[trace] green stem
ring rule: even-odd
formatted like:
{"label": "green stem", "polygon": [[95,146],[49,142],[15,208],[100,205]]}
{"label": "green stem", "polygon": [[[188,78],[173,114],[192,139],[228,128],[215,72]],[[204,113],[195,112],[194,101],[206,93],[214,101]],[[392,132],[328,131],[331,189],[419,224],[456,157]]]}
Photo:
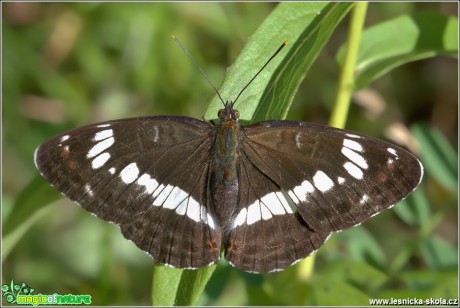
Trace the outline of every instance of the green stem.
{"label": "green stem", "polygon": [[360,2],[352,9],[350,25],[348,36],[349,35],[345,57],[339,82],[338,89],[332,114],[329,123],[332,127],[344,128],[350,104],[351,95],[354,88],[354,74],[360,42],[362,30],[363,28],[367,10],[368,2]]}

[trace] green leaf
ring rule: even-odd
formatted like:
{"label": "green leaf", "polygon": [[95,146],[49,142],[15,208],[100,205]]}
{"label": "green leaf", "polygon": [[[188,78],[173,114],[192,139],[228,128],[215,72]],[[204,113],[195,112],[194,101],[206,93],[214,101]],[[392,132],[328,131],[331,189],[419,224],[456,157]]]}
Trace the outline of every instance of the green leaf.
{"label": "green leaf", "polygon": [[[223,85],[220,89],[221,96],[226,99],[234,100],[240,91],[269,58],[283,41],[288,40],[288,45],[281,52],[254,81],[247,89],[236,104],[243,120],[254,122],[267,119],[284,119],[288,111],[300,83],[337,25],[354,4],[353,3],[303,2],[301,3],[280,3],[277,7],[252,36],[234,64],[229,70]],[[222,104],[216,95],[212,101],[205,115],[206,119],[216,119],[217,110],[222,109]]]}
{"label": "green leaf", "polygon": [[369,296],[355,287],[350,284],[346,283],[342,281],[330,280],[323,279],[319,281],[315,281],[313,288],[313,296],[315,301],[312,305],[323,306],[347,306],[368,305]]}
{"label": "green leaf", "polygon": [[[458,274],[457,269],[447,271],[431,270],[422,270],[418,269],[417,271],[403,271],[398,274],[398,279],[404,284],[396,289],[390,289],[379,293],[379,298],[401,298],[399,299],[416,298],[430,301],[433,299],[437,300],[442,299],[450,299],[458,297]],[[437,303],[436,306],[442,306],[447,305],[447,303]],[[426,305],[435,305],[432,303],[423,303]]]}
{"label": "green leaf", "polygon": [[[417,270],[407,271],[401,272],[397,277],[406,284],[409,288],[414,289],[428,289],[438,287],[440,283],[447,280],[447,281],[457,276],[455,270],[449,271],[444,271],[424,269],[425,270]],[[457,288],[454,289],[457,290]]]}
{"label": "green leaf", "polygon": [[346,243],[347,250],[349,254],[353,260],[366,262],[377,266],[384,267],[386,262],[385,255],[380,246],[371,233],[364,228],[352,228],[344,232],[338,233],[334,236],[341,241]]}
{"label": "green leaf", "polygon": [[39,210],[55,200],[59,199],[59,195],[55,189],[48,184],[44,178],[39,175],[37,175],[21,192],[14,203],[13,208],[7,220],[3,226],[3,236],[7,235],[14,230],[26,220],[35,214]]}
{"label": "green leaf", "polygon": [[445,277],[438,279],[437,284],[436,283],[432,294],[433,297],[437,295],[442,298],[449,299],[458,298],[459,283],[458,274],[458,264],[454,269],[446,272],[439,272],[442,274],[446,273]]}
{"label": "green leaf", "polygon": [[30,215],[26,216],[24,221],[13,229],[13,231],[2,237],[2,262],[7,258],[9,254],[16,244],[30,228],[32,226],[46,214],[52,209],[51,205],[46,207],[43,207],[34,212]]}
{"label": "green leaf", "polygon": [[418,142],[419,143],[420,155],[422,163],[427,172],[441,184],[451,191],[458,191],[458,176],[457,178],[458,163],[457,159],[458,155],[440,131],[433,127],[421,124],[417,124],[412,127],[412,131]]}
{"label": "green leaf", "polygon": [[448,243],[440,237],[436,235],[432,235],[424,240],[420,248],[421,252],[423,258],[430,268],[435,269],[444,269],[453,268],[458,266],[458,253],[456,248],[452,245]]}
{"label": "green leaf", "polygon": [[[391,70],[406,63],[435,56],[442,55],[456,57],[458,52],[458,19],[454,17],[449,17],[436,12],[418,12],[410,15],[404,15],[378,24],[364,31],[362,38],[356,71],[355,89],[359,89],[364,87]],[[336,57],[339,63],[343,63],[345,46],[342,46]]]}
{"label": "green leaf", "polygon": [[403,221],[412,226],[420,226],[426,223],[430,218],[431,213],[429,204],[428,200],[421,189],[417,189],[404,200],[399,203],[398,206],[394,207],[394,211]]}
{"label": "green leaf", "polygon": [[328,281],[347,281],[366,293],[370,293],[382,287],[386,282],[387,284],[389,278],[387,274],[366,262],[361,262],[350,260],[339,260],[329,265],[325,269],[318,273],[321,278]]}
{"label": "green leaf", "polygon": [[176,301],[177,292],[180,282],[181,277],[184,270],[169,267],[157,264],[155,264],[153,274],[152,299],[152,305],[159,306],[173,306]]}
{"label": "green leaf", "polygon": [[198,298],[200,296],[217,265],[215,264],[196,270],[184,270],[161,265],[155,265],[153,273],[152,300],[152,304],[156,306],[187,306],[194,305]]}

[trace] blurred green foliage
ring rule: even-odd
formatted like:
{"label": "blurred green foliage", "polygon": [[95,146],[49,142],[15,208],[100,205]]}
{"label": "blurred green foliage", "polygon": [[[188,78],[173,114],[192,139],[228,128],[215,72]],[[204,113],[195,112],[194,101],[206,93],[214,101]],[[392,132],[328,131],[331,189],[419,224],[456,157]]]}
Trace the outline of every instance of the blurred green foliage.
{"label": "blurred green foliage", "polygon": [[[97,121],[141,115],[174,114],[201,118],[214,95],[213,91],[170,37],[171,33],[180,38],[216,85],[225,77],[226,71],[255,32],[277,5],[272,3],[16,3],[3,3],[2,127],[3,131],[2,158],[2,229],[3,233],[2,282],[24,282],[43,294],[91,294],[95,305],[150,305],[152,298],[152,260],[123,237],[116,226],[100,221],[61,197],[40,178],[33,164],[33,150],[47,138],[61,131]],[[421,157],[426,172],[423,182],[417,191],[398,205],[357,227],[334,235],[317,253],[313,274],[305,278],[297,265],[274,275],[255,275],[239,272],[221,259],[197,302],[201,305],[367,305],[369,298],[458,297],[458,227],[457,126],[458,64],[456,59],[444,56],[429,58],[389,70],[379,79],[366,78],[366,88],[355,96],[346,127],[376,137],[400,141]],[[346,17],[334,31],[308,72],[295,97],[287,118],[327,124],[335,93],[340,66],[335,59],[340,46],[345,44],[348,22]],[[424,12],[456,19],[457,3],[370,3],[365,27],[393,20],[404,20],[416,13]],[[286,39],[293,40],[287,33],[274,29],[266,43],[266,54],[259,55],[261,63]],[[384,38],[405,42],[404,30]],[[437,40],[448,47],[456,45],[450,40]],[[234,94],[223,91],[224,99],[234,99]],[[400,65],[415,58],[398,57]],[[382,48],[377,48],[371,55],[382,53]],[[375,61],[379,73],[382,62]],[[240,104],[252,104],[241,98]],[[415,143],[406,140],[415,135]],[[194,288],[184,283],[180,288]],[[394,44],[385,44],[390,51]],[[296,18],[294,13],[284,18]]]}

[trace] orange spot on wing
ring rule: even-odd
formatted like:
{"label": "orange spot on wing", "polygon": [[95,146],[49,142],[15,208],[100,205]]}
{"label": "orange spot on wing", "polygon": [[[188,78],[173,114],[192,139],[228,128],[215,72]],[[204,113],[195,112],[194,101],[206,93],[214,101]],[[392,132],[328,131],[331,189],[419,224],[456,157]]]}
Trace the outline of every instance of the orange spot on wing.
{"label": "orange spot on wing", "polygon": [[72,160],[68,162],[68,167],[72,170],[73,170],[77,169],[77,165],[78,166],[76,162]]}

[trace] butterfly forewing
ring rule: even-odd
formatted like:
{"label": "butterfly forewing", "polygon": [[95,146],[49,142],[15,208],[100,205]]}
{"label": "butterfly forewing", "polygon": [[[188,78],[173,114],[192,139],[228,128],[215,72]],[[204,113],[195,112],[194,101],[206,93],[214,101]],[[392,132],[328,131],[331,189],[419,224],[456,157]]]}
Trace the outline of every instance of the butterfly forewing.
{"label": "butterfly forewing", "polygon": [[325,233],[344,229],[358,224],[379,212],[390,207],[413,191],[420,182],[423,172],[420,162],[410,153],[397,146],[372,138],[348,131],[305,122],[275,121],[266,121],[241,128],[244,139],[240,149],[253,165],[287,193],[289,201],[313,231]]}
{"label": "butterfly forewing", "polygon": [[64,133],[49,140],[38,148],[35,155],[35,162],[42,175],[63,194],[100,218],[119,224],[125,237],[150,254],[160,262],[183,268],[197,268],[211,263],[220,257],[220,230],[209,203],[209,193],[207,189],[209,174],[209,158],[211,154],[213,128],[210,124],[194,119],[182,117],[145,117],[140,118],[112,121],[84,127]]}

